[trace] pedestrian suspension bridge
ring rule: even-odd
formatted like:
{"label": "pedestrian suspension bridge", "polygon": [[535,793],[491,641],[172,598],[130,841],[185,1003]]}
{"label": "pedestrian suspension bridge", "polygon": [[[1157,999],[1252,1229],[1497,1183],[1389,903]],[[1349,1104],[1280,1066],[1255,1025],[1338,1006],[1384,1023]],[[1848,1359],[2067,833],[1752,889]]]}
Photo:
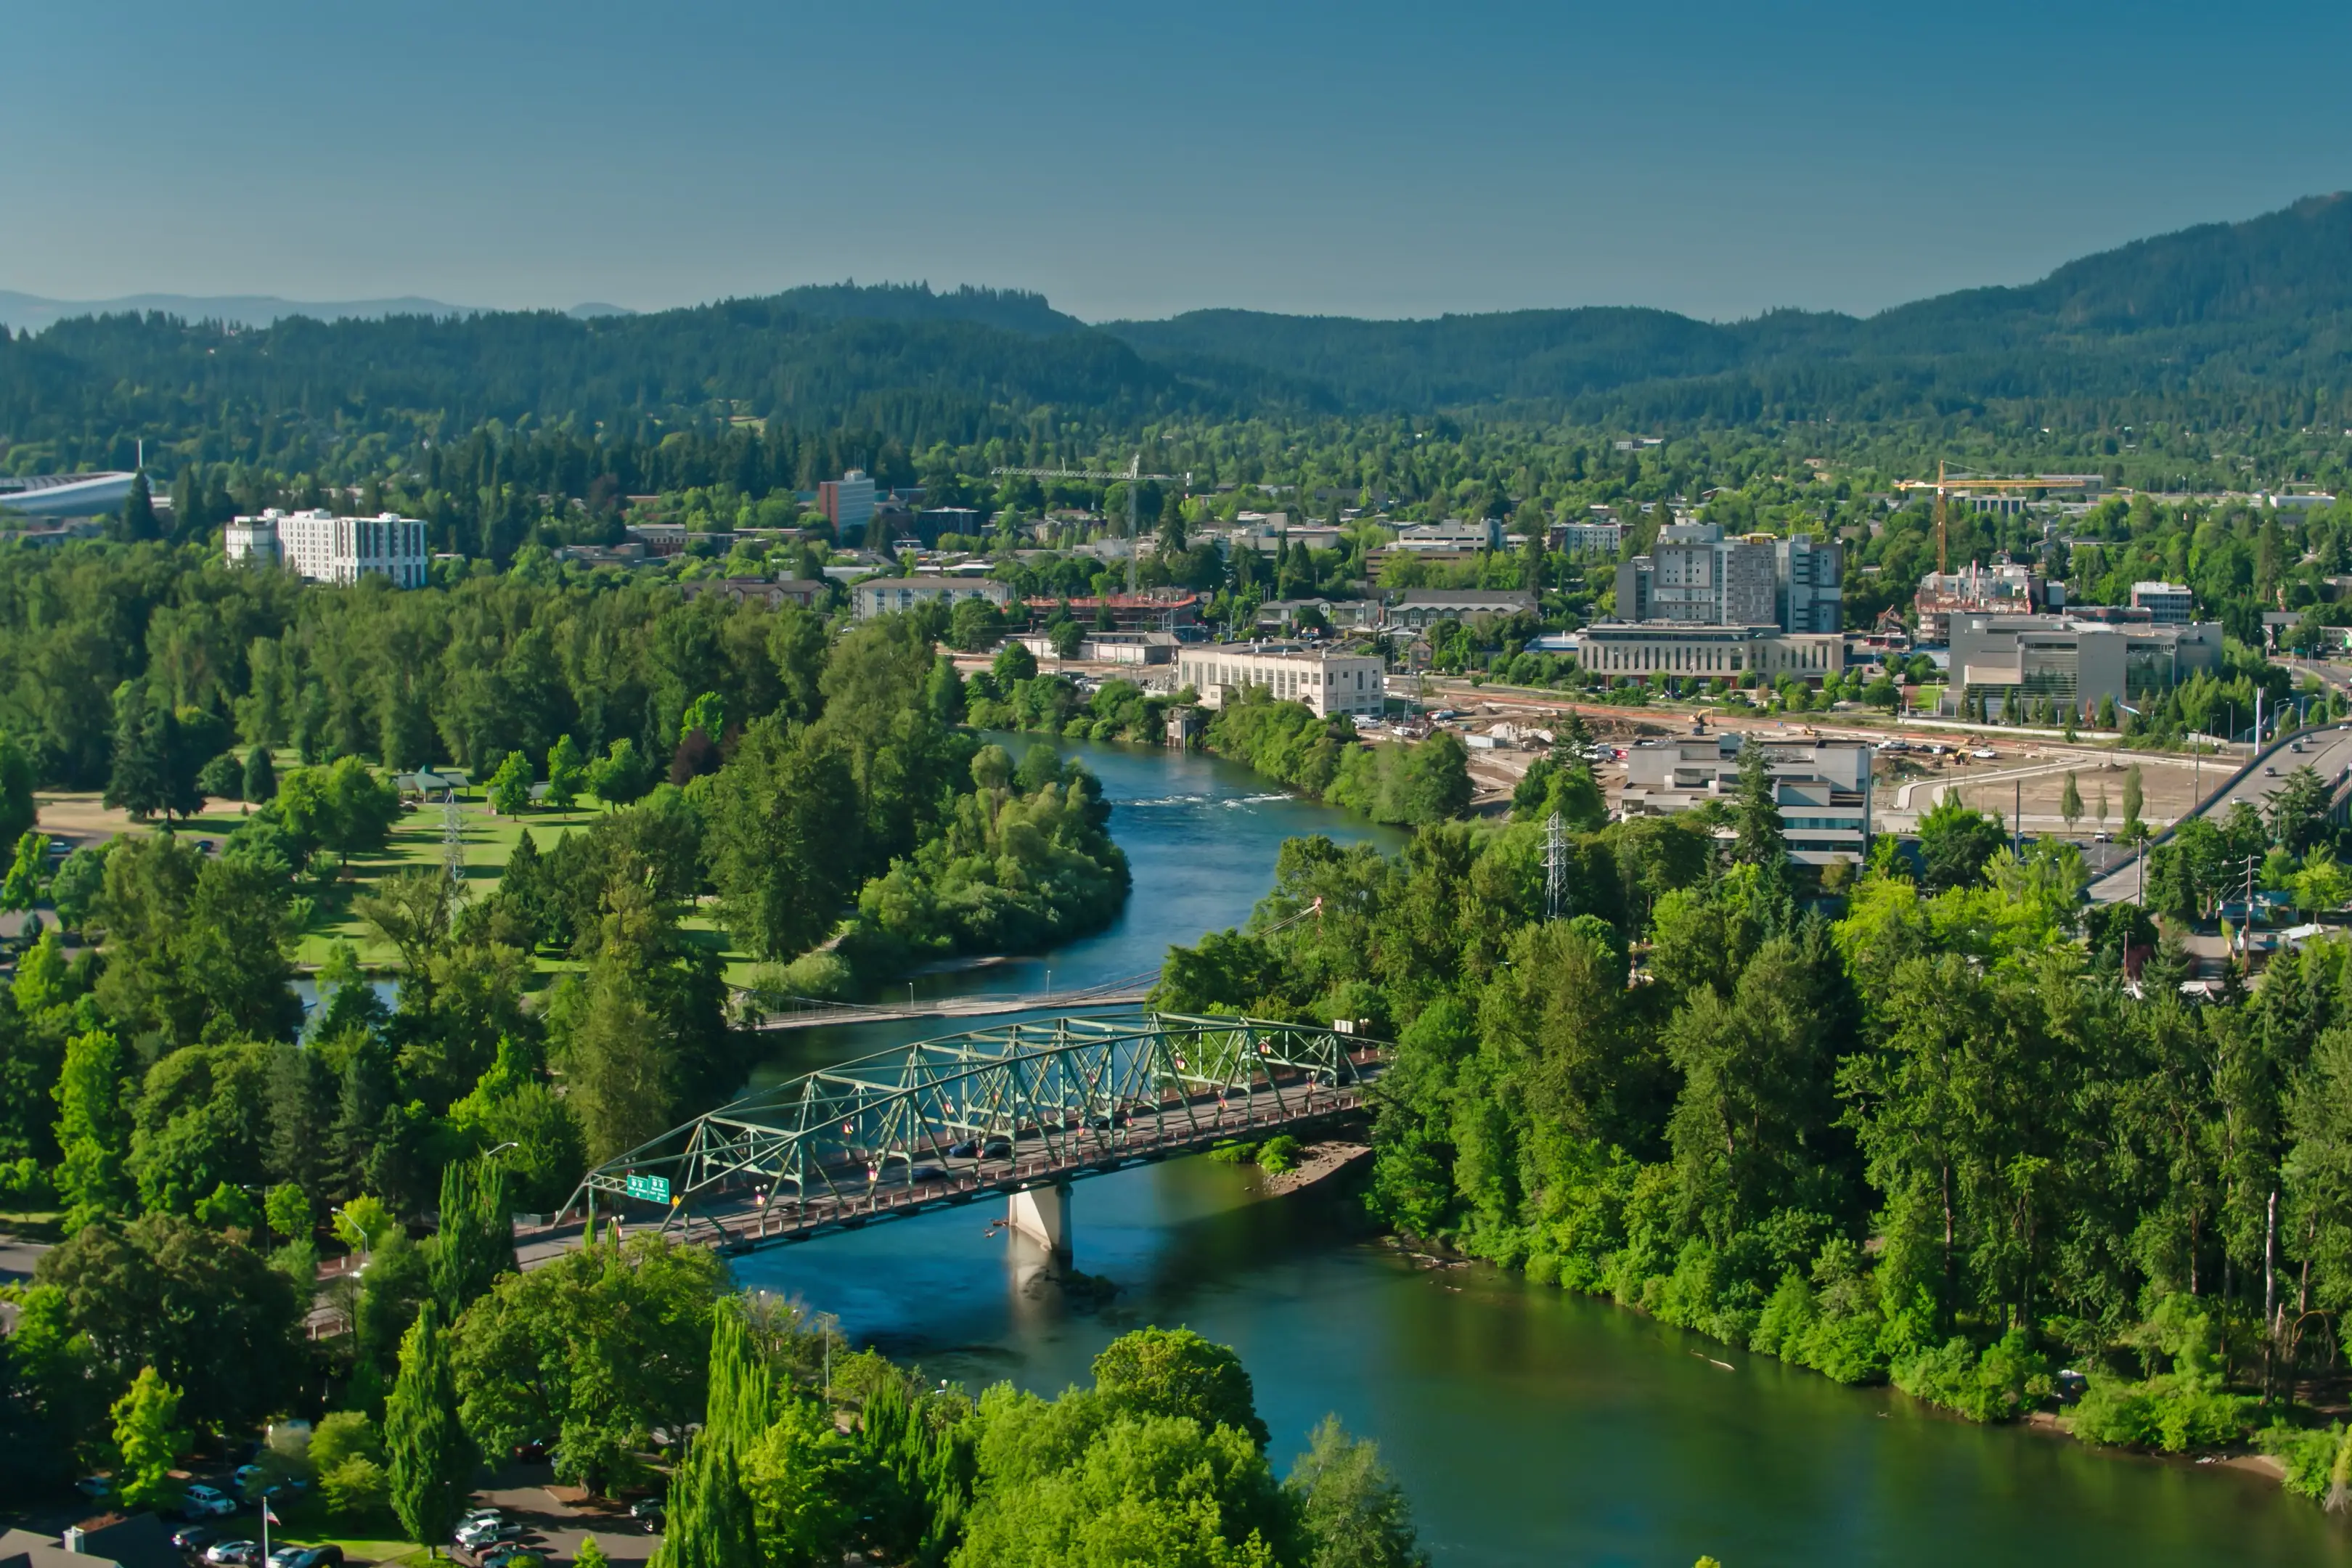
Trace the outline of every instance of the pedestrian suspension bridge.
{"label": "pedestrian suspension bridge", "polygon": [[1318,1027],[1256,1019],[1148,1012],[1126,1017],[1066,1016],[947,1036],[841,1064],[745,1097],[671,1131],[592,1170],[555,1220],[561,1226],[578,1211],[592,1232],[600,1212],[657,1224],[665,1233],[740,1252],[1001,1195],[1010,1200],[1009,1226],[1056,1255],[1068,1256],[1068,1186],[1076,1180],[1201,1149],[1234,1136],[1260,1137],[1358,1109],[1386,1060],[1386,1046],[1339,1026]]}

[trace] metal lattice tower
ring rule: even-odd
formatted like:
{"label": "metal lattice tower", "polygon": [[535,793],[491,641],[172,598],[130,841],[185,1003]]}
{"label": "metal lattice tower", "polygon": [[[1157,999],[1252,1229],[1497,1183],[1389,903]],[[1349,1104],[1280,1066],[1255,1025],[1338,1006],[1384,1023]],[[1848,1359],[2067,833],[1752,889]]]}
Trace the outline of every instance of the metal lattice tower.
{"label": "metal lattice tower", "polygon": [[464,856],[461,822],[457,793],[454,787],[445,795],[443,845],[445,869],[452,881],[462,881],[464,875]]}
{"label": "metal lattice tower", "polygon": [[1544,864],[1546,876],[1545,891],[1547,920],[1561,919],[1567,906],[1569,850],[1565,823],[1561,815],[1555,810],[1547,819]]}

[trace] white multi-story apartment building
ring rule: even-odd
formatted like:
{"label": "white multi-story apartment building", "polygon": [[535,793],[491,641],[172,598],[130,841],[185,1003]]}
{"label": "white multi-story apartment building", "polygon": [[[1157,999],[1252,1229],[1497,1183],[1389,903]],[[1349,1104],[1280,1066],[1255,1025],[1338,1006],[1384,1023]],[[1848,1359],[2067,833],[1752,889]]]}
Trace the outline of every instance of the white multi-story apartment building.
{"label": "white multi-story apartment building", "polygon": [[1637,743],[1627,752],[1627,774],[1618,811],[1624,817],[1680,812],[1706,801],[1726,799],[1735,793],[1742,743],[1761,744],[1769,766],[1790,860],[1801,864],[1855,863],[1867,858],[1874,747],[1860,741],[1819,741],[1798,744],[1767,742],[1727,731],[1715,735]]}
{"label": "white multi-story apartment building", "polygon": [[383,576],[402,589],[426,584],[430,556],[425,522],[385,512],[373,518],[340,517],[321,509],[287,513],[272,508],[257,517],[236,517],[225,527],[225,552],[229,561],[280,564],[312,581],[352,584],[363,576]]}
{"label": "white multi-story apartment building", "polygon": [[1264,688],[1277,700],[1302,702],[1320,718],[1335,714],[1378,715],[1384,701],[1384,661],[1378,657],[1293,647],[1234,644],[1185,647],[1178,655],[1177,686],[1193,688],[1204,706],[1214,709],[1251,687]]}
{"label": "white multi-story apartment building", "polygon": [[1011,591],[1003,582],[992,579],[927,574],[915,577],[878,577],[856,584],[852,591],[856,618],[862,621],[937,602],[950,606],[967,599],[984,600],[1002,610],[1011,604]]}
{"label": "white multi-story apartment building", "polygon": [[2153,624],[2159,626],[2184,626],[2193,622],[2193,595],[2187,585],[2151,581],[2134,583],[2129,602],[2135,607],[2148,610]]}

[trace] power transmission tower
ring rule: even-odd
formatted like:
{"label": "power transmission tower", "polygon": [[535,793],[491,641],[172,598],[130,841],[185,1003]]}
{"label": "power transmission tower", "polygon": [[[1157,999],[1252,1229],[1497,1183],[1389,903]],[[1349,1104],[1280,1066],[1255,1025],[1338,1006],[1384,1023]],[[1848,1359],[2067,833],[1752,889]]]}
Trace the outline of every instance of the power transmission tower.
{"label": "power transmission tower", "polygon": [[1545,858],[1547,920],[1557,920],[1562,917],[1568,902],[1568,844],[1564,818],[1557,810],[1547,818]]}
{"label": "power transmission tower", "polygon": [[446,872],[453,882],[461,882],[464,876],[464,855],[459,809],[456,789],[451,788],[445,795],[443,848]]}

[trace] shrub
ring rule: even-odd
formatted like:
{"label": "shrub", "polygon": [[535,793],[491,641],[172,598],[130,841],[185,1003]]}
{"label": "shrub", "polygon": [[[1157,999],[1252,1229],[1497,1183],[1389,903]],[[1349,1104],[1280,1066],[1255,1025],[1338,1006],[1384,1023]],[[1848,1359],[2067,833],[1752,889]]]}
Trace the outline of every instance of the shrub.
{"label": "shrub", "polygon": [[816,1000],[839,1000],[853,989],[856,979],[851,963],[835,951],[821,950],[804,953],[786,963],[764,968],[754,982],[754,989],[764,1005],[777,1005],[794,996]]}
{"label": "shrub", "polygon": [[0,1202],[22,1209],[47,1207],[54,1203],[56,1196],[48,1172],[39,1162],[28,1156],[13,1162],[0,1162]]}
{"label": "shrub", "polygon": [[1234,1141],[1219,1144],[1208,1152],[1208,1158],[1216,1163],[1231,1164],[1249,1163],[1257,1151],[1256,1145],[1246,1142]]}
{"label": "shrub", "polygon": [[373,1459],[355,1454],[321,1476],[319,1492],[330,1513],[340,1521],[360,1521],[380,1517],[390,1510],[390,1483],[387,1470]]}
{"label": "shrub", "polygon": [[385,1457],[381,1436],[372,1419],[362,1411],[341,1411],[325,1415],[314,1428],[310,1449],[310,1458],[322,1474],[331,1474],[352,1458],[364,1458],[381,1463]]}
{"label": "shrub", "polygon": [[2276,1424],[2257,1435],[2256,1442],[2263,1451],[2280,1460],[2285,1468],[2284,1489],[2316,1502],[2324,1500],[2329,1489],[2336,1459],[2347,1436],[2343,1423],[2335,1423],[2326,1429],[2301,1429]]}
{"label": "shrub", "polygon": [[2093,1378],[2070,1423],[2075,1436],[2093,1443],[2179,1453],[2221,1446],[2242,1439],[2250,1429],[2256,1399],[2226,1393],[2217,1374],[2184,1370],[2137,1383],[2103,1377]]}
{"label": "shrub", "polygon": [[1270,1173],[1280,1173],[1296,1169],[1303,1147],[1297,1138],[1286,1133],[1277,1135],[1266,1141],[1256,1152],[1256,1162],[1261,1168]]}
{"label": "shrub", "polygon": [[2011,1420],[2049,1390],[2049,1370],[2045,1359],[2033,1351],[2023,1330],[2011,1330],[2003,1339],[1979,1352],[1964,1338],[1953,1338],[1941,1346],[1896,1360],[1891,1369],[1892,1381],[1905,1392],[1982,1423]]}

